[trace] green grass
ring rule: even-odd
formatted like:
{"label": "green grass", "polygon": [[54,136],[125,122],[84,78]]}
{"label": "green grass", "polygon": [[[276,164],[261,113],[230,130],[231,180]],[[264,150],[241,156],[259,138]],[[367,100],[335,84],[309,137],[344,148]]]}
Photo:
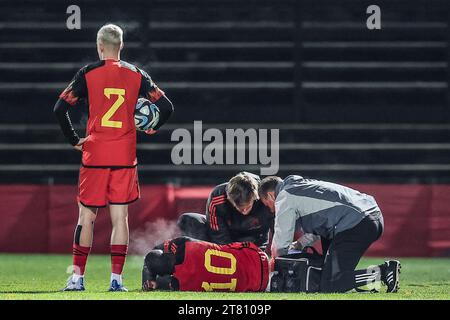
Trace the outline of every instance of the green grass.
{"label": "green grass", "polygon": [[[110,268],[109,256],[91,255],[89,259],[86,274],[86,292],[58,292],[64,286],[68,275],[65,271],[71,262],[71,257],[67,255],[28,255],[0,254],[0,299],[143,299],[157,299],[161,300],[180,299],[241,299],[245,300],[258,299],[354,299],[450,299],[450,259],[429,259],[407,258],[402,259],[401,290],[396,294],[361,294],[357,293],[339,294],[302,294],[258,293],[205,293],[183,292],[140,292],[140,286],[141,266],[142,258],[134,256],[129,257],[126,264],[124,281],[130,292],[126,293],[111,293],[107,292]],[[361,267],[379,263],[381,259],[365,259],[361,263]]]}

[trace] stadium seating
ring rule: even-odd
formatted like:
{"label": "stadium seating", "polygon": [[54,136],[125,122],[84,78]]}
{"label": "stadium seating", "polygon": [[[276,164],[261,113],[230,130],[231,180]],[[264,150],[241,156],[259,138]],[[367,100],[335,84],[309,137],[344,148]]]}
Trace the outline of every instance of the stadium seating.
{"label": "stadium seating", "polygon": [[[66,5],[60,1],[51,0],[39,5],[31,0],[18,11],[12,0],[0,2],[0,10],[8,13],[0,24],[0,104],[2,112],[0,123],[0,182],[27,182],[72,183],[76,181],[80,158],[64,141],[51,111],[58,94],[81,66],[96,59],[95,36],[98,27],[107,22],[119,23],[125,30],[125,48],[122,58],[145,68],[174,102],[176,111],[169,124],[154,137],[138,136],[141,179],[144,183],[169,182],[188,184],[215,183],[242,169],[259,172],[256,166],[206,166],[178,167],[171,164],[170,153],[171,148],[170,135],[173,129],[183,127],[192,130],[193,120],[203,120],[204,127],[235,128],[280,128],[280,175],[297,173],[313,177],[343,181],[384,182],[450,182],[450,160],[450,110],[448,106],[449,43],[448,6],[445,1],[376,1],[382,9],[382,29],[370,31],[366,28],[366,4],[353,0],[332,1],[292,0],[271,1],[203,0],[127,1],[126,9],[117,9],[113,1],[79,1],[82,17],[81,30],[66,29]],[[79,108],[73,115],[81,131],[86,119],[85,110]]]}

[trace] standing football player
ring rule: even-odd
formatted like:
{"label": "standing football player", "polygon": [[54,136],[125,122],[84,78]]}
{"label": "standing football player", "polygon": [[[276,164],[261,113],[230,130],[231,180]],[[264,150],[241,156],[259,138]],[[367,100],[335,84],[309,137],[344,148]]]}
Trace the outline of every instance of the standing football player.
{"label": "standing football player", "polygon": [[255,292],[267,290],[269,279],[269,271],[268,256],[252,242],[235,243],[220,245],[184,237],[179,237],[157,246],[146,255],[142,275],[142,287],[144,291],[158,290],[191,291],[206,291]]}
{"label": "standing football player", "polygon": [[[134,115],[137,99],[141,96],[156,104],[160,111],[159,123],[146,133],[151,134],[167,121],[173,111],[173,105],[167,98],[162,90],[157,87],[148,74],[131,64],[120,60],[120,53],[123,46],[123,30],[116,25],[110,24],[102,26],[97,34],[97,49],[100,60],[80,69],[66,89],[61,93],[55,106],[54,111],[65,137],[75,149],[82,152],[82,162],[79,175],[79,191],[77,199],[79,206],[79,216],[74,235],[73,252],[74,272],[67,284],[65,291],[84,291],[84,276],[87,259],[92,245],[94,225],[98,208],[109,206],[109,210],[112,223],[111,246],[111,263],[112,267],[110,291],[127,291],[122,282],[122,274],[128,247],[129,236],[128,223],[128,205],[140,197],[138,182],[136,151],[136,132]],[[86,132],[86,137],[82,138],[78,136],[71,123],[68,111],[84,100],[89,106],[89,116]]]}

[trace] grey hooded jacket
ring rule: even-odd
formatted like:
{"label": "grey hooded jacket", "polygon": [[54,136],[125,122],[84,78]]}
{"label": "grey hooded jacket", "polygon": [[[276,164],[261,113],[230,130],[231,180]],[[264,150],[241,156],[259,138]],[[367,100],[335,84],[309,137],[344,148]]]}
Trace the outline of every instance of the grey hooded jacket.
{"label": "grey hooded jacket", "polygon": [[373,197],[350,188],[329,182],[308,179],[295,175],[290,175],[278,185],[275,191],[275,219],[274,234],[272,244],[272,253],[274,257],[286,254],[294,236],[295,231],[301,229],[305,233],[313,234],[330,240],[338,233],[352,228],[370,214],[374,219],[382,219],[381,211]]}

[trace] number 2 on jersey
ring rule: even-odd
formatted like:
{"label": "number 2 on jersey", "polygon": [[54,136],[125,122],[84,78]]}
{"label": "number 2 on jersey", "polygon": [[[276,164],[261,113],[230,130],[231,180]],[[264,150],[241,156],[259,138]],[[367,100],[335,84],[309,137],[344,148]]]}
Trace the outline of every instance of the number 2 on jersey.
{"label": "number 2 on jersey", "polygon": [[101,120],[101,126],[106,127],[118,128],[122,128],[122,122],[120,121],[116,121],[110,120],[116,112],[124,102],[125,100],[124,95],[125,97],[125,91],[124,89],[112,88],[105,88],[104,91],[104,95],[109,99],[111,99],[111,95],[117,95],[117,99],[110,108],[103,116]]}

